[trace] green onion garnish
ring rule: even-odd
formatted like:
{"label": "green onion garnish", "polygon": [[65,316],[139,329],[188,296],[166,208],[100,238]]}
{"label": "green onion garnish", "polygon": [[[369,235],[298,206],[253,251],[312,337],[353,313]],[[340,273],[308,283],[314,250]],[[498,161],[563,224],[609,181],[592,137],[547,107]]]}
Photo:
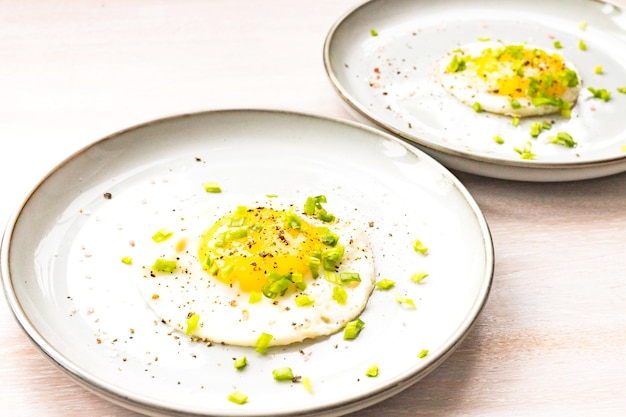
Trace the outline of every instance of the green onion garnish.
{"label": "green onion garnish", "polygon": [[513,149],[515,152],[519,154],[521,159],[530,160],[534,159],[536,155],[532,152],[531,147],[532,149],[532,144],[531,142],[527,142],[524,146],[523,148],[515,147]]}
{"label": "green onion garnish", "polygon": [[422,243],[419,239],[416,239],[413,246],[414,251],[420,253],[424,255],[427,254],[428,251],[428,247],[423,244]]}
{"label": "green onion garnish", "polygon": [[498,144],[504,144],[504,139],[499,135],[495,135],[493,138],[494,142]]}
{"label": "green onion garnish", "polygon": [[594,73],[597,74],[602,74],[603,72],[603,67],[599,65],[594,67]]}
{"label": "green onion garnish", "polygon": [[418,355],[418,358],[423,358],[427,356],[429,352],[427,349],[423,349]]}
{"label": "green onion garnish", "polygon": [[333,294],[332,299],[336,301],[339,305],[343,305],[346,303],[348,296],[347,292],[342,286],[338,285],[337,285],[333,287]]}
{"label": "green onion garnish", "polygon": [[240,370],[247,366],[247,357],[245,356],[243,356],[236,359],[235,360],[234,364],[234,368]]}
{"label": "green onion garnish", "polygon": [[218,182],[208,181],[203,184],[204,188],[207,193],[220,193],[222,192],[221,187],[216,183]]}
{"label": "green onion garnish", "polygon": [[227,396],[228,400],[236,404],[241,405],[245,404],[248,400],[248,396],[238,391],[236,391]]}
{"label": "green onion garnish", "polygon": [[509,101],[509,103],[512,109],[517,109],[521,108],[521,104],[516,99],[512,98],[510,98]]}
{"label": "green onion garnish", "polygon": [[308,295],[306,294],[300,294],[295,297],[295,303],[298,307],[302,307],[311,306],[314,304],[315,300]]}
{"label": "green onion garnish", "polygon": [[164,228],[159,230],[152,236],[152,240],[157,243],[163,242],[164,241],[170,238],[175,234],[171,231],[167,229]]}
{"label": "green onion garnish", "polygon": [[187,319],[187,327],[184,334],[188,335],[192,334],[192,333],[198,326],[199,321],[201,316],[195,313],[190,313],[190,314]]}
{"label": "green onion garnish", "polygon": [[623,94],[626,94],[626,86],[624,87],[619,87],[618,86],[617,91]]}
{"label": "green onion garnish", "polygon": [[451,73],[454,73],[462,71],[466,69],[466,62],[464,59],[460,58],[456,55],[455,55],[447,67],[446,70]]}
{"label": "green onion garnish", "polygon": [[572,138],[572,136],[565,132],[558,132],[556,136],[550,137],[549,140],[551,143],[558,144],[571,148],[575,147],[577,146],[577,142]]}
{"label": "green onion garnish", "polygon": [[265,354],[266,353],[268,348],[274,337],[270,334],[266,333],[262,333],[256,341],[255,350],[256,351],[261,354]]}
{"label": "green onion garnish", "polygon": [[252,304],[260,302],[262,299],[262,294],[258,292],[254,291],[253,290],[250,294],[249,299],[249,304]]}
{"label": "green onion garnish", "polygon": [[340,283],[345,284],[353,282],[361,282],[360,274],[356,272],[340,272],[339,275]]}
{"label": "green onion garnish", "polygon": [[379,281],[375,284],[377,288],[377,289],[384,290],[388,290],[394,287],[395,285],[395,281],[386,278]]}
{"label": "green onion garnish", "polygon": [[478,102],[474,102],[472,106],[473,110],[478,113],[483,111],[481,104]]}
{"label": "green onion garnish", "polygon": [[557,40],[558,41],[554,41],[554,45],[553,43],[555,49],[561,49],[562,47],[562,46],[561,42]]}
{"label": "green onion garnish", "polygon": [[134,259],[130,256],[123,256],[125,257],[121,258],[121,262],[127,265],[131,265],[133,260]]}
{"label": "green onion garnish", "polygon": [[587,49],[587,46],[585,42],[581,39],[579,42],[579,50],[584,51],[588,50]]}
{"label": "green onion garnish", "polygon": [[344,247],[340,245],[336,245],[334,248],[327,249],[322,252],[322,264],[325,271],[334,271],[341,261],[343,257],[344,253]]}
{"label": "green onion garnish", "polygon": [[302,377],[300,381],[307,392],[310,393],[312,392],[312,386],[311,381],[309,377]]}
{"label": "green onion garnish", "polygon": [[353,340],[358,336],[365,324],[360,318],[355,319],[355,320],[348,322],[344,330],[343,340]]}
{"label": "green onion garnish", "polygon": [[272,373],[275,380],[280,381],[293,381],[294,377],[292,369],[289,367],[281,367],[283,368],[278,368],[273,370]]}
{"label": "green onion garnish", "polygon": [[175,260],[168,260],[160,258],[158,258],[155,262],[152,267],[152,270],[160,272],[164,272],[173,273],[177,266],[177,261]]}
{"label": "green onion garnish", "polygon": [[395,296],[396,301],[400,304],[406,305],[412,309],[416,309],[416,306],[413,300],[404,296],[398,292],[397,293],[396,291]]}
{"label": "green onion garnish", "polygon": [[421,283],[428,275],[427,273],[420,271],[421,272],[417,272],[411,275],[411,281],[412,281],[416,283]]}
{"label": "green onion garnish", "polygon": [[602,99],[602,100],[606,102],[610,100],[611,94],[605,89],[595,89],[591,87],[587,88],[592,94],[594,98]]}
{"label": "green onion garnish", "polygon": [[320,238],[323,244],[329,246],[334,247],[337,243],[339,239],[339,236],[331,231],[328,227],[323,226],[321,227],[317,227],[316,229],[320,236]]}
{"label": "green onion garnish", "polygon": [[368,368],[365,374],[368,377],[377,377],[379,372],[379,369],[377,365],[375,364]]}
{"label": "green onion garnish", "polygon": [[288,229],[300,229],[301,227],[301,220],[299,216],[292,212],[285,212],[284,216],[285,218],[285,227]]}
{"label": "green onion garnish", "polygon": [[370,31],[370,35],[374,37],[378,36],[378,32],[375,29],[371,29]]}

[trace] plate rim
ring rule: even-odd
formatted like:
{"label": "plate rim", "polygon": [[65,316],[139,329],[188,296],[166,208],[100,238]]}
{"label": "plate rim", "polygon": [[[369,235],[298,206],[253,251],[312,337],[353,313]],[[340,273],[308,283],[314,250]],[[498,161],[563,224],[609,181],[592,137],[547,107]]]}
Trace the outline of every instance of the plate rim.
{"label": "plate rim", "polygon": [[[444,166],[425,152],[386,132],[351,120],[305,112],[286,110],[254,108],[228,108],[176,114],[145,121],[117,131],[89,143],[63,159],[46,173],[27,192],[10,215],[0,240],[0,273],[5,299],[18,325],[39,351],[67,375],[84,388],[113,403],[131,410],[152,415],[205,416],[226,416],[231,414],[212,414],[183,411],[155,403],[142,401],[145,397],[136,393],[127,393],[77,365],[71,358],[56,350],[53,343],[48,341],[29,317],[17,294],[9,263],[12,239],[19,219],[32,198],[51,176],[81,154],[100,144],[128,133],[170,121],[202,116],[238,113],[249,115],[267,114],[314,119],[321,123],[338,124],[399,143],[445,175],[470,209],[480,229],[485,259],[483,267],[484,271],[478,294],[458,328],[450,335],[443,351],[437,356],[429,359],[430,363],[421,371],[402,378],[396,377],[386,386],[377,387],[374,394],[357,396],[350,399],[311,409],[302,410],[296,413],[286,411],[272,415],[338,416],[371,406],[400,392],[412,385],[434,370],[452,354],[473,328],[488,300],[493,285],[495,268],[495,248],[488,223],[477,202],[458,178]],[[240,415],[259,416],[263,414],[253,412]]]}

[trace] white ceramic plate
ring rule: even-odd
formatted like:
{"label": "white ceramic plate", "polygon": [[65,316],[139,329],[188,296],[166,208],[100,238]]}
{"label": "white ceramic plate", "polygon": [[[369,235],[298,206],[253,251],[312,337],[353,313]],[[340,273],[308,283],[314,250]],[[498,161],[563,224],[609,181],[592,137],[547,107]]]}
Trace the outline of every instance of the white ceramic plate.
{"label": "white ceramic plate", "polygon": [[[493,248],[487,224],[475,202],[458,180],[433,159],[390,135],[353,123],[301,114],[256,110],[226,110],[169,118],[134,127],[96,142],[62,162],[36,186],[10,221],[2,242],[2,276],[9,302],[20,324],[41,350],[65,371],[93,391],[121,405],[151,415],[257,416],[264,415],[340,415],[371,405],[408,387],[441,363],[466,335],[487,299],[493,275]],[[282,348],[273,348],[264,356],[249,348],[195,343],[161,323],[140,296],[135,282],[141,272],[121,262],[121,257],[136,255],[139,242],[173,217],[184,217],[206,204],[237,195],[257,195],[273,194],[299,202],[308,195],[326,194],[329,211],[348,209],[372,239],[377,276],[397,280],[397,289],[388,292],[374,291],[361,318],[367,324],[356,341],[344,341],[340,334]],[[272,379],[271,369],[290,365],[296,374],[312,380],[312,394],[299,383],[278,383]],[[226,397],[236,389],[250,396],[247,405],[232,404]],[[417,308],[411,311],[395,301],[395,291],[414,299]],[[208,180],[218,181],[224,193],[207,194],[201,185]],[[429,256],[421,256],[411,248],[416,237],[429,246]],[[248,356],[249,365],[242,372],[233,369],[233,357]],[[409,281],[409,275],[419,269],[430,274],[420,285]],[[378,378],[365,377],[366,369],[374,363],[381,369]],[[423,359],[417,357],[424,348],[431,352]]]}
{"label": "white ceramic plate", "polygon": [[[350,11],[333,26],[327,37],[324,49],[325,67],[331,82],[341,97],[358,118],[390,131],[415,144],[450,168],[497,178],[536,181],[565,181],[605,176],[626,170],[626,95],[618,92],[617,87],[626,87],[626,54],[618,53],[626,49],[626,23],[622,9],[604,2],[588,0],[569,0],[566,5],[562,0],[482,0],[476,1],[454,0],[433,1],[397,0],[393,2],[373,0]],[[557,50],[578,68],[583,82],[583,90],[570,118],[549,117],[556,122],[552,129],[533,141],[529,134],[529,124],[544,118],[530,118],[514,128],[509,117],[478,113],[457,101],[439,86],[436,71],[437,65],[447,52],[484,37],[509,43],[527,43],[554,50],[554,42],[559,40],[564,48]],[[549,143],[546,137],[559,131],[568,131],[579,144],[574,149]],[[524,146],[529,140],[536,155],[535,160],[522,160],[513,148]],[[612,94],[609,102],[592,98],[586,87],[606,88]],[[499,134],[506,142],[500,146],[492,139]],[[587,51],[579,50],[579,40],[586,42]],[[595,74],[595,66],[603,66],[603,74]],[[581,22],[587,25],[583,31]]]}

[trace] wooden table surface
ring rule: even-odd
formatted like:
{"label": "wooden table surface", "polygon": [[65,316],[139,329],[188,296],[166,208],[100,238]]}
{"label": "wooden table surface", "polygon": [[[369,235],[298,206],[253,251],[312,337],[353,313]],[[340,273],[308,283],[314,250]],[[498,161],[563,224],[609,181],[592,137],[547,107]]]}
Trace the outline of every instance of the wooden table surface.
{"label": "wooden table surface", "polygon": [[[0,219],[4,223],[24,195],[44,174],[67,156],[91,142],[130,125],[173,114],[220,108],[263,108],[292,110],[351,119],[329,82],[322,64],[322,44],[332,24],[360,1],[356,0],[179,1],[111,0],[89,1],[57,0],[0,1],[0,176],[2,183]],[[363,416],[613,416],[626,415],[626,174],[571,183],[530,183],[499,180],[456,172],[484,212],[494,238],[496,260],[494,282],[490,298],[473,331],[442,366],[403,393],[356,414]],[[0,416],[132,416],[136,414],[112,404],[76,384],[39,352],[21,330],[3,297],[0,302]]]}

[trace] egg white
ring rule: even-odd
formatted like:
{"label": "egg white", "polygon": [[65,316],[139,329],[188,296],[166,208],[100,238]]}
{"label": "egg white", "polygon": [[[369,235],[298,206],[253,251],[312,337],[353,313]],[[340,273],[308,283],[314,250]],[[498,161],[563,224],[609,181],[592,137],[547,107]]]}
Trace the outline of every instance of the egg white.
{"label": "egg white", "polygon": [[[264,297],[257,303],[249,303],[250,294],[239,290],[238,284],[229,285],[218,280],[203,270],[197,255],[201,236],[215,221],[238,205],[253,207],[259,205],[287,211],[291,203],[274,198],[261,198],[229,204],[225,207],[216,206],[197,216],[186,217],[181,222],[180,230],[174,230],[174,237],[160,243],[146,242],[147,252],[142,256],[146,261],[143,275],[138,278],[138,286],[144,299],[163,322],[182,332],[186,332],[188,316],[192,313],[200,316],[197,328],[192,333],[193,337],[215,343],[244,346],[254,346],[262,332],[273,336],[270,346],[285,345],[335,333],[360,314],[366,305],[375,283],[374,260],[366,232],[345,216],[338,216],[337,221],[331,225],[301,214],[303,219],[315,226],[328,226],[340,237],[338,242],[346,248],[338,271],[359,272],[362,281],[357,287],[343,286],[348,294],[347,302],[341,306],[332,297],[334,284],[322,277],[308,280],[307,287],[303,292],[315,300],[312,306],[296,306],[295,297],[299,292],[291,289],[285,296],[272,299]],[[156,258],[177,259],[178,265],[174,273],[151,273],[151,264]],[[303,203],[292,206],[296,211]],[[185,242],[185,247],[181,251],[181,242]]]}
{"label": "egg white", "polygon": [[[489,48],[496,49],[504,47],[503,43],[492,41],[472,43],[448,52],[444,58],[440,61],[438,71],[440,84],[445,90],[461,102],[470,107],[479,102],[482,109],[487,112],[515,117],[530,117],[557,113],[561,111],[560,107],[549,105],[534,106],[528,96],[516,98],[521,107],[513,108],[510,102],[510,97],[493,92],[493,87],[484,79],[471,70],[452,72],[447,71],[447,67],[455,56],[462,57],[479,56],[484,49]],[[582,83],[579,72],[571,62],[564,60],[566,66],[577,73],[579,80],[578,86],[568,87],[560,98],[574,106],[576,102],[582,87]],[[508,77],[511,73],[500,67],[496,72],[497,77]],[[524,45],[529,49],[540,49],[550,54],[555,53],[544,48],[538,48],[534,46]]]}

